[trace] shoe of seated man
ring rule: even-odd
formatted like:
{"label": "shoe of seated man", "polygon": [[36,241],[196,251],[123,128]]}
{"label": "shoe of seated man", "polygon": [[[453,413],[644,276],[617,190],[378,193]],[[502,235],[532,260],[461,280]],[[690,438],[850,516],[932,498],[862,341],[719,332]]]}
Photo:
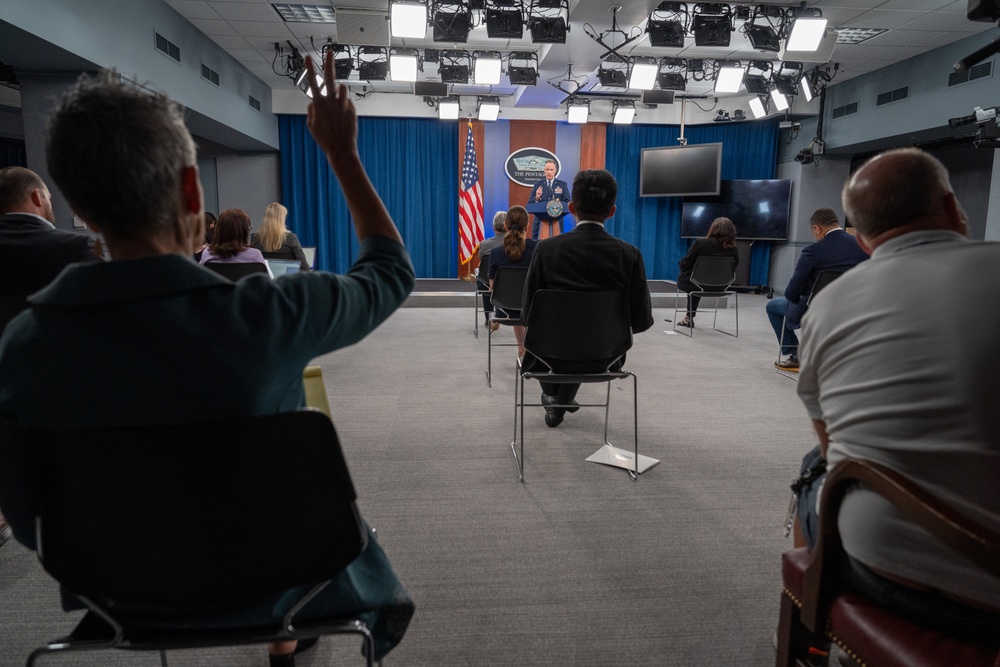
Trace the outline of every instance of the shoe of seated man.
{"label": "shoe of seated man", "polygon": [[796,355],[792,354],[787,359],[775,362],[776,369],[791,372],[799,372],[799,361]]}
{"label": "shoe of seated man", "polygon": [[7,520],[0,513],[0,545],[2,545],[9,540],[12,536],[12,529],[9,524]]}

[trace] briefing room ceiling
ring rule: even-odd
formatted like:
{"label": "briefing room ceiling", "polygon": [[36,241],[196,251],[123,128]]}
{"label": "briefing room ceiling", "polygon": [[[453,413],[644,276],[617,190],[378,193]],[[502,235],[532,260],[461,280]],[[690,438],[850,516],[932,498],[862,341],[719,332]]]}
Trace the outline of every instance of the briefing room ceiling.
{"label": "briefing room ceiling", "polygon": [[[277,96],[297,89],[292,76],[298,64],[295,56],[317,55],[328,43],[351,68],[347,80],[355,95],[389,99],[385,94],[414,95],[414,82],[373,79],[385,70],[376,63],[390,55],[415,55],[419,64],[417,82],[440,83],[473,68],[475,52],[500,52],[503,72],[498,83],[491,85],[466,84],[447,83],[447,94],[465,96],[497,96],[508,117],[529,117],[530,110],[560,110],[570,94],[640,100],[642,91],[629,86],[634,63],[654,63],[661,74],[681,73],[685,89],[673,94],[696,98],[754,97],[743,84],[737,93],[717,93],[715,80],[719,62],[736,60],[750,74],[764,75],[756,83],[764,93],[780,77],[813,76],[820,86],[828,75],[836,83],[912,57],[994,27],[991,23],[967,20],[967,0],[810,0],[800,3],[682,3],[645,0],[616,3],[606,0],[453,0],[430,0],[429,25],[416,27],[420,37],[392,37],[389,33],[389,0],[353,0],[299,4],[254,0],[165,0],[174,9],[271,87]],[[793,54],[801,68],[784,69],[784,34],[796,16],[827,18],[827,36],[817,55]],[[564,43],[535,42],[531,24],[537,21],[540,33],[553,25],[542,18],[568,18]],[[530,76],[530,67],[538,69],[534,85],[511,83],[511,70]],[[674,46],[654,46],[648,28],[651,19],[665,28],[654,40]],[[764,50],[770,33],[765,26],[770,26],[782,51]],[[728,22],[729,30],[712,30],[713,12]],[[698,38],[694,34],[695,14],[708,15]],[[421,86],[420,95],[445,92],[443,86]],[[465,11],[471,19],[469,29],[453,18]],[[498,20],[488,27],[484,10],[495,10]],[[657,80],[655,88],[678,83],[679,78]],[[447,26],[434,24],[437,15],[451,17]],[[762,28],[750,40],[747,22]],[[721,43],[728,38],[729,46],[703,44],[707,41]],[[522,23],[523,18],[523,36],[513,37]],[[489,37],[489,30],[508,35]],[[438,99],[432,96],[425,99],[429,106]]]}

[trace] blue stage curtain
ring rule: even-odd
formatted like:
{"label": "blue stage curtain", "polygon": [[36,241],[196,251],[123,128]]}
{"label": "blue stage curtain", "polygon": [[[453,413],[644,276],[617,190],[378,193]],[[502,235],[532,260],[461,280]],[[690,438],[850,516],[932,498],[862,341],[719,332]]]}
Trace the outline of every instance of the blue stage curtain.
{"label": "blue stage curtain", "polygon": [[[359,121],[358,147],[361,158],[372,182],[382,197],[408,248],[418,277],[444,278],[457,276],[458,135],[454,125],[433,119],[405,119],[362,117]],[[358,244],[343,196],[323,153],[316,145],[308,131],[304,115],[279,115],[280,156],[283,204],[289,209],[288,225],[304,246],[317,246],[316,268],[343,273],[349,269],[358,251]]]}
{"label": "blue stage curtain", "polygon": [[[674,280],[679,273],[678,262],[686,253],[690,242],[680,236],[682,197],[639,197],[640,158],[643,147],[678,146],[679,126],[646,125],[615,126],[610,124],[607,129],[606,152],[606,168],[616,177],[619,187],[617,202],[618,211],[608,228],[611,233],[639,247],[644,256],[648,278]],[[764,121],[687,126],[684,131],[689,145],[723,142],[722,180],[775,178],[778,149],[778,119]],[[750,285],[767,284],[769,274],[770,242],[757,241],[752,245]]]}

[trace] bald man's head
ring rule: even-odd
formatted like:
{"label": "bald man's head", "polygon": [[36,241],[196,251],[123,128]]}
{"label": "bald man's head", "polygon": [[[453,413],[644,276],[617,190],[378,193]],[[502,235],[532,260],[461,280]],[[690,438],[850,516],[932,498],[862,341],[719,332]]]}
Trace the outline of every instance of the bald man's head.
{"label": "bald man's head", "polygon": [[853,174],[844,187],[842,195],[843,207],[851,223],[864,238],[874,239],[894,229],[919,224],[921,228],[954,228],[956,212],[964,220],[964,214],[955,200],[947,170],[941,162],[924,151],[914,148],[904,148],[884,152],[871,159]]}

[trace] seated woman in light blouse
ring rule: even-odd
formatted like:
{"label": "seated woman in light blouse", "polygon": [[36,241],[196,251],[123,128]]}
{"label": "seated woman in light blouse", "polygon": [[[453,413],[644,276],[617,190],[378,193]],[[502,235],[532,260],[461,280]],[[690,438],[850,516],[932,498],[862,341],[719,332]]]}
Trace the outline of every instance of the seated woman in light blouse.
{"label": "seated woman in light blouse", "polygon": [[206,264],[210,262],[235,263],[247,263],[258,262],[267,267],[267,272],[273,278],[272,273],[260,251],[248,246],[251,227],[251,221],[248,214],[240,209],[227,209],[219,213],[212,242],[203,250],[199,264]]}
{"label": "seated woman in light blouse", "polygon": [[287,208],[275,201],[267,206],[259,231],[250,236],[250,245],[260,251],[266,259],[299,260],[301,271],[310,271],[311,269],[298,238],[295,234],[287,229],[286,224]]}

